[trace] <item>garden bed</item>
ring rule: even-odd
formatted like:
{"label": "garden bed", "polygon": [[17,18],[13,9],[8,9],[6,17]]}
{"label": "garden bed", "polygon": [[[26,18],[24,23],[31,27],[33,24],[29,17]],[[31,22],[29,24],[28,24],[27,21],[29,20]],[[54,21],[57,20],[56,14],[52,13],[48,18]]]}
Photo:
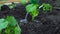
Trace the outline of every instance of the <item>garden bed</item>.
{"label": "garden bed", "polygon": [[[26,14],[26,11],[25,6],[27,5],[24,5],[18,4],[17,7],[14,8],[10,10],[4,11],[0,11],[0,18],[5,18],[7,16],[11,15],[15,17],[19,23],[19,27],[20,26],[22,30],[22,34],[60,34],[60,9],[56,8],[53,8],[52,12],[51,10],[51,14],[50,12],[46,13],[41,13],[34,19],[38,21],[32,21],[31,18],[32,18],[29,14],[28,18],[28,22],[26,23],[21,23],[20,21],[22,18],[23,20]],[[53,3],[53,1],[51,2],[50,3],[54,6],[52,7],[57,7],[58,4],[53,5],[55,4],[54,3],[58,3],[56,2]],[[43,10],[38,10],[41,11]]]}

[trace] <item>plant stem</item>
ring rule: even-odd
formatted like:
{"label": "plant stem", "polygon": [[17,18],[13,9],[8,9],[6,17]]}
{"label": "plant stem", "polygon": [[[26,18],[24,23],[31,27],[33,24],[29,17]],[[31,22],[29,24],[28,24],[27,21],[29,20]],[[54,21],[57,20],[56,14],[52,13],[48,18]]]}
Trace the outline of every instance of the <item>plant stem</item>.
{"label": "plant stem", "polygon": [[39,5],[39,9],[43,7],[43,5],[41,5],[40,7]]}
{"label": "plant stem", "polygon": [[29,13],[27,11],[25,18],[26,20],[27,18]]}
{"label": "plant stem", "polygon": [[1,34],[1,30],[0,33]]}
{"label": "plant stem", "polygon": [[32,21],[33,21],[35,17],[32,17]]}

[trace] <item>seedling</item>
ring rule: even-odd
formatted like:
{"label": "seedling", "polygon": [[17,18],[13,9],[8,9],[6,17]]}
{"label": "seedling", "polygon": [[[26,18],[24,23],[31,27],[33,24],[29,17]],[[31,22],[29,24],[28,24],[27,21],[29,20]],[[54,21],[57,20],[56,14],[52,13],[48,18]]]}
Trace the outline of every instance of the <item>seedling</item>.
{"label": "seedling", "polygon": [[2,18],[1,20],[0,18],[0,31],[8,26],[8,21],[6,21],[6,20]]}
{"label": "seedling", "polygon": [[38,10],[33,11],[31,12],[32,18],[33,21],[37,15],[38,16],[39,13]]}
{"label": "seedling", "polygon": [[[18,24],[16,20],[13,16],[7,16],[7,18],[5,19],[0,19],[0,34],[21,34],[21,29]],[[4,30],[4,31],[1,30],[5,29]]]}
{"label": "seedling", "polygon": [[[21,29],[18,24],[18,23],[14,17],[12,16],[7,16],[6,20],[10,23],[9,24],[7,28],[6,29],[6,33],[15,34],[21,34]],[[13,30],[12,31],[12,32],[9,31]],[[7,31],[7,29],[8,29],[8,30]]]}
{"label": "seedling", "polygon": [[38,16],[39,13],[37,8],[38,6],[38,4],[30,4],[26,6],[26,10],[27,12],[25,18],[26,19],[20,20],[20,22],[24,22],[27,23],[27,18],[28,14],[31,14],[32,15],[32,19],[33,21],[35,17]]}
{"label": "seedling", "polygon": [[8,25],[8,21],[6,21],[6,20],[2,18],[1,20],[0,18],[0,34],[2,34],[2,30],[6,28]]}
{"label": "seedling", "polygon": [[35,17],[38,16],[39,13],[37,8],[38,6],[38,4],[29,4],[31,5],[27,5],[26,8],[27,13],[30,13],[32,15],[32,19],[33,21]]}
{"label": "seedling", "polygon": [[47,12],[50,10],[52,10],[52,6],[50,4],[46,4],[44,3],[39,7],[40,8],[38,9],[43,8],[44,11]]}
{"label": "seedling", "polygon": [[[29,12],[32,16],[32,20],[34,20],[35,17],[38,16],[39,13],[37,7],[40,5],[36,4],[30,4],[26,6],[26,10],[28,14]],[[45,4],[44,2],[39,8],[39,9],[44,8],[42,9],[46,12],[52,9],[52,6],[49,4]]]}

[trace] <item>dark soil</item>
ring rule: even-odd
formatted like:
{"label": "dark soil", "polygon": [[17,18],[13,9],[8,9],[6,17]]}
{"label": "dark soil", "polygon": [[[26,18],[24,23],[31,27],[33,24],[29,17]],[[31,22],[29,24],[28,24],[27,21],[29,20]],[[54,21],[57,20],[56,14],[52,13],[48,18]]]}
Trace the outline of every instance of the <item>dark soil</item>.
{"label": "dark soil", "polygon": [[[26,14],[26,10],[25,7],[26,5],[17,4],[17,7],[16,7],[12,9],[8,9],[7,11],[6,7],[4,11],[3,8],[0,12],[0,18],[5,18],[7,16],[11,15],[15,17],[19,23],[20,26],[22,30],[22,34],[60,34],[60,9],[53,8],[52,12],[43,13],[44,12],[42,10],[38,10],[41,11],[43,12],[39,14],[36,18],[35,20],[38,20],[38,22],[34,21],[31,20],[31,15],[28,15],[28,23],[21,23],[20,21],[22,18],[23,20]],[[58,7],[60,5],[55,1],[57,0],[47,0],[42,2],[42,0],[40,0],[39,4],[40,3],[43,3],[44,2],[52,4],[53,7]],[[7,6],[7,8],[8,8],[8,7]],[[6,10],[6,11],[5,12],[5,10]]]}

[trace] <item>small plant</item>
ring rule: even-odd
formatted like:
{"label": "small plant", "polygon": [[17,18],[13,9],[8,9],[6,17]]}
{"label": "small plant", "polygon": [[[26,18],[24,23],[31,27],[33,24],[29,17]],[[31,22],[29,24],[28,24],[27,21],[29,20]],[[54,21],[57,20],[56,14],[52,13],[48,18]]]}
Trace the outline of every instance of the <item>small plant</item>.
{"label": "small plant", "polygon": [[39,4],[38,3],[39,0],[30,0],[31,4],[27,5],[26,8],[27,13],[30,13],[32,17],[32,20],[34,20],[37,15],[38,17],[39,12],[37,8],[38,8]]}
{"label": "small plant", "polygon": [[46,12],[50,10],[52,10],[52,6],[50,4],[46,4],[44,3],[38,8],[44,8],[42,9]]}
{"label": "small plant", "polygon": [[52,6],[49,4],[47,4],[43,3],[43,10],[46,11],[52,10]]}
{"label": "small plant", "polygon": [[38,16],[39,13],[37,8],[38,6],[38,4],[30,4],[26,6],[26,10],[28,14],[29,12],[32,16],[32,20],[34,20],[35,17]]}
{"label": "small plant", "polygon": [[[38,16],[39,12],[38,10],[38,6],[40,5],[37,4],[30,4],[26,6],[26,10],[28,14],[29,12],[32,16],[32,20],[34,20],[34,17]],[[46,13],[47,11],[52,10],[52,6],[49,4],[47,4],[43,3],[39,8],[39,9],[42,8],[43,8],[43,9]]]}
{"label": "small plant", "polygon": [[[25,22],[26,23],[27,22],[27,18],[28,14],[32,15],[32,19],[33,21],[35,17],[38,16],[39,12],[37,8],[39,5],[37,4],[30,4],[25,7],[27,12],[25,18],[25,19],[19,21],[21,22]],[[36,14],[36,12],[37,12],[37,13]]]}
{"label": "small plant", "polygon": [[[7,18],[5,19],[0,19],[0,34],[21,34],[21,29],[18,24],[16,20],[13,16],[7,16]],[[4,28],[4,32],[3,30]]]}
{"label": "small plant", "polygon": [[3,34],[1,33],[3,29],[5,29],[8,25],[8,21],[6,21],[6,20],[2,18],[1,20],[0,18],[0,34]]}
{"label": "small plant", "polygon": [[8,21],[6,21],[6,20],[2,18],[1,20],[0,18],[0,31],[8,26]]}

